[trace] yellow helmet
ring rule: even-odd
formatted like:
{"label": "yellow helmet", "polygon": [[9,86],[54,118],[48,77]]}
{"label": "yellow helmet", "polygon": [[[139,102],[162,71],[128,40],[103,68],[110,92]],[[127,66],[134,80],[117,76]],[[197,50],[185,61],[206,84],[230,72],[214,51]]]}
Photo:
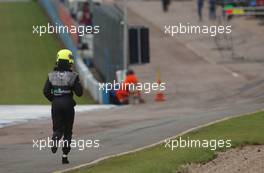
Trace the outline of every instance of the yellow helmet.
{"label": "yellow helmet", "polygon": [[63,50],[59,50],[57,54],[57,61],[56,59],[57,63],[59,60],[68,60],[69,63],[73,64],[74,63],[73,56],[71,51],[67,49],[61,49]]}

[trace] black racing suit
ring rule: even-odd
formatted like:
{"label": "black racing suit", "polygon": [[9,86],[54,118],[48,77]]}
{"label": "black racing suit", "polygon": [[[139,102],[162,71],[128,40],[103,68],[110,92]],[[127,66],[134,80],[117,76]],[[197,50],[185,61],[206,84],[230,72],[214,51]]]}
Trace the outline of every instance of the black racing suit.
{"label": "black racing suit", "polygon": [[44,89],[44,94],[47,99],[52,103],[52,108],[51,110],[53,126],[53,133],[52,140],[58,144],[59,140],[64,136],[63,140],[64,144],[62,149],[63,153],[67,155],[70,151],[70,145],[72,137],[72,132],[74,117],[75,112],[74,107],[76,103],[73,98],[73,92],[79,97],[83,94],[83,90],[77,73],[73,72],[70,70],[61,70],[57,68],[48,74],[48,78],[45,84]]}

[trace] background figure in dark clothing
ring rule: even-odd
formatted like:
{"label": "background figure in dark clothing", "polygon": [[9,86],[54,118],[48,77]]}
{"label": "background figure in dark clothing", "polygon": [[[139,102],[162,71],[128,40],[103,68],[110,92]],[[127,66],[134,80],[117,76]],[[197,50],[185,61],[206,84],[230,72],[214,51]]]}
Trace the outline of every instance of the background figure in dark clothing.
{"label": "background figure in dark clothing", "polygon": [[162,2],[162,7],[164,12],[167,12],[170,4],[170,0],[161,0]]}
{"label": "background figure in dark clothing", "polygon": [[216,19],[216,0],[209,0],[209,19],[213,20]]}
{"label": "background figure in dark clothing", "polygon": [[52,138],[53,142],[52,152],[56,153],[59,142],[63,135],[63,149],[62,147],[63,154],[62,159],[62,163],[65,164],[69,163],[67,155],[70,151],[70,147],[72,136],[72,132],[74,117],[75,112],[74,107],[76,103],[73,98],[74,92],[78,96],[82,96],[83,90],[77,73],[73,72],[71,69],[71,65],[73,62],[72,56],[72,52],[66,49],[58,51],[57,60],[57,67],[55,67],[53,71],[48,74],[48,78],[45,84],[43,92],[45,96],[52,104],[52,110],[51,108],[53,127],[53,134]]}
{"label": "background figure in dark clothing", "polygon": [[202,21],[203,17],[202,15],[202,11],[204,3],[204,0],[197,0],[197,7],[199,20]]}

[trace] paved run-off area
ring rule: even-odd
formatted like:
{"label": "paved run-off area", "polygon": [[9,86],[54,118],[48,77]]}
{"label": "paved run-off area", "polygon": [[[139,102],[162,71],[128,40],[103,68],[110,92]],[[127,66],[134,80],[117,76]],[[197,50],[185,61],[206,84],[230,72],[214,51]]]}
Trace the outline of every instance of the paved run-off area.
{"label": "paved run-off area", "polygon": [[190,128],[228,116],[251,112],[264,108],[264,77],[257,70],[264,65],[260,63],[236,63],[236,67],[243,67],[239,72],[239,77],[234,77],[227,69],[231,68],[223,64],[214,64],[205,60],[205,58],[198,55],[176,39],[164,36],[163,31],[156,25],[160,25],[149,20],[149,15],[158,15],[162,12],[155,10],[161,6],[158,2],[149,4],[146,2],[139,4],[149,12],[144,14],[136,12],[138,11],[132,6],[129,12],[129,21],[133,24],[144,24],[150,27],[151,40],[151,63],[147,65],[133,67],[136,71],[141,81],[156,81],[155,77],[156,69],[161,68],[162,81],[167,82],[166,98],[166,102],[160,103],[154,103],[154,92],[145,96],[147,103],[143,105],[120,107],[104,111],[97,111],[77,114],[75,119],[74,134],[74,139],[99,139],[101,147],[98,149],[89,149],[80,151],[74,148],[70,154],[71,165],[61,165],[60,160],[61,154],[54,155],[48,150],[44,150],[40,151],[32,148],[32,140],[45,138],[51,135],[51,124],[50,120],[38,120],[23,124],[2,128],[0,131],[0,148],[1,152],[0,161],[0,172],[43,172],[49,172],[66,168],[94,160],[100,157],[133,149],[153,143],[174,135]]}

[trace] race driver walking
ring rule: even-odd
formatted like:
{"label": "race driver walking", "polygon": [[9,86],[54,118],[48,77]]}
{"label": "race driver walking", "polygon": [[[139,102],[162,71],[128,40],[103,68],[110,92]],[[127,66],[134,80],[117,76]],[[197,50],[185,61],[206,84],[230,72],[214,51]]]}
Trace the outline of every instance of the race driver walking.
{"label": "race driver walking", "polygon": [[70,147],[72,136],[72,131],[74,120],[74,116],[75,112],[74,107],[76,103],[73,98],[73,95],[82,96],[83,90],[77,73],[71,70],[71,66],[73,63],[73,56],[71,51],[67,49],[61,49],[57,54],[56,68],[48,74],[48,78],[46,81],[43,92],[46,98],[50,101],[52,106],[51,110],[53,127],[53,134],[52,138],[53,142],[53,145],[51,149],[53,153],[56,153],[60,139],[61,139],[63,135],[63,145],[62,149],[63,153],[62,158],[62,164],[67,164],[69,163],[67,154],[70,152],[71,147]]}

